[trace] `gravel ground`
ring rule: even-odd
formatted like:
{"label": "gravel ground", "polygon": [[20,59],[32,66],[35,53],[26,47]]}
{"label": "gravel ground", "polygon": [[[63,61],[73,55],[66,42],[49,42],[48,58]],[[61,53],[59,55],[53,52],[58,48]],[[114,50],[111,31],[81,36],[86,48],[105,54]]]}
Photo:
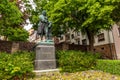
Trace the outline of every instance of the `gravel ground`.
{"label": "gravel ground", "polygon": [[90,71],[85,71],[73,73],[57,73],[59,72],[53,73],[45,73],[40,75],[40,76],[33,79],[28,79],[31,80],[120,80],[120,76],[118,76],[107,73],[100,71],[88,70]]}

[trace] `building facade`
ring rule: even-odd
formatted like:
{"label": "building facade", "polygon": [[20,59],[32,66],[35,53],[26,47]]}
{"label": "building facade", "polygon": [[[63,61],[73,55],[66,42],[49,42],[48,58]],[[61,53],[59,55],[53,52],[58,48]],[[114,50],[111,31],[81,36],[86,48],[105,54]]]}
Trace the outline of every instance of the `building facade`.
{"label": "building facade", "polygon": [[[98,52],[102,54],[105,58],[114,59],[120,59],[120,27],[118,25],[114,24],[112,30],[103,30],[99,33],[94,36],[94,47],[93,51],[96,52]],[[80,32],[75,32],[71,30],[69,30],[69,32],[64,35],[61,35],[61,37],[59,39],[60,44],[62,42],[66,42],[70,44],[85,45],[89,45],[89,41],[87,35]]]}

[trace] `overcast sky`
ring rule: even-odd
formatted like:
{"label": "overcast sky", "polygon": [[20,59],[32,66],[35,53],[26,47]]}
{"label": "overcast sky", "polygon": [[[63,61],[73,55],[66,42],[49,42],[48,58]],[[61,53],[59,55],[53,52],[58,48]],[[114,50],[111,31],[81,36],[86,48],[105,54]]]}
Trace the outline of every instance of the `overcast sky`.
{"label": "overcast sky", "polygon": [[[30,24],[27,24],[24,26],[24,29],[28,30],[31,29],[32,25],[32,23],[31,25],[29,20],[26,20],[28,21],[26,22]],[[33,0],[29,0],[31,5],[32,5],[33,9],[35,9],[35,2],[34,4]]]}
{"label": "overcast sky", "polygon": [[32,28],[32,23],[31,25],[29,20],[27,20],[28,25],[27,23],[24,27],[24,29],[28,30]]}

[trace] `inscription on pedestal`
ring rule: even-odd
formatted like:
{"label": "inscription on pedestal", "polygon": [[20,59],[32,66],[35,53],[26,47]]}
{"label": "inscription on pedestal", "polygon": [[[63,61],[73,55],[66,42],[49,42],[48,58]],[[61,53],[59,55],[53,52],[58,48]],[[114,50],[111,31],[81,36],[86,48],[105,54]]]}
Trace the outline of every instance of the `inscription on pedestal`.
{"label": "inscription on pedestal", "polygon": [[40,45],[36,47],[36,52],[35,65],[35,70],[42,70],[51,69],[55,69],[56,67],[55,53],[55,49],[54,45]]}
{"label": "inscription on pedestal", "polygon": [[44,60],[46,61],[35,61],[36,65],[35,63],[36,70],[42,70],[51,69],[55,69],[56,68],[56,64],[55,60],[51,61]]}

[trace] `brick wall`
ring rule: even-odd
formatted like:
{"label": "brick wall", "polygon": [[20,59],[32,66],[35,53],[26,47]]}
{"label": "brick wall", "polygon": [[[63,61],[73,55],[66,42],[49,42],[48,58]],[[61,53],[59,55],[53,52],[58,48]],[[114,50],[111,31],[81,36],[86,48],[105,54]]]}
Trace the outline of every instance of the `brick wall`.
{"label": "brick wall", "polygon": [[23,50],[32,51],[34,46],[35,46],[35,43],[27,42],[19,42],[20,48],[18,49]]}
{"label": "brick wall", "polygon": [[12,42],[8,41],[0,41],[0,51],[2,52],[6,52],[10,53],[11,51],[12,46]]}
{"label": "brick wall", "polygon": [[0,52],[8,52],[9,53],[14,52],[19,50],[28,51],[32,51],[34,46],[35,46],[35,43],[25,42],[19,42],[5,41],[0,41]]}
{"label": "brick wall", "polygon": [[70,44],[69,46],[69,50],[77,50],[84,51],[88,51],[89,49],[88,45],[80,45]]}
{"label": "brick wall", "polygon": [[[19,50],[28,51],[33,51],[33,47],[35,46],[35,43],[25,42],[18,42],[4,41],[0,41],[0,52],[8,52],[9,53],[14,52]],[[98,52],[101,53],[104,58],[112,59],[116,59],[117,58],[116,55],[115,46],[112,42],[111,44],[108,44],[97,46],[94,47],[94,52]],[[89,47],[87,45],[85,46],[81,45],[69,44],[65,43],[61,43],[59,44],[55,44],[56,51],[57,50],[78,50],[85,51],[89,51]]]}
{"label": "brick wall", "polygon": [[57,50],[75,50],[88,51],[88,46],[86,45],[78,45],[65,43],[61,43],[59,44],[55,44],[56,51]]}
{"label": "brick wall", "polygon": [[110,43],[112,44],[106,44],[98,46],[95,46],[94,48],[94,52],[98,52],[101,53],[103,58],[112,59],[116,59],[117,58],[116,55],[115,47],[114,43]]}
{"label": "brick wall", "polygon": [[[102,56],[102,58],[109,59],[117,59],[115,47],[115,44],[113,43],[109,44],[106,44],[98,46],[95,46],[93,50],[95,52],[97,52],[101,54]],[[60,44],[56,44],[55,46],[57,50],[76,50],[85,51],[89,51],[89,46],[87,45],[78,45],[72,44],[62,43]]]}

